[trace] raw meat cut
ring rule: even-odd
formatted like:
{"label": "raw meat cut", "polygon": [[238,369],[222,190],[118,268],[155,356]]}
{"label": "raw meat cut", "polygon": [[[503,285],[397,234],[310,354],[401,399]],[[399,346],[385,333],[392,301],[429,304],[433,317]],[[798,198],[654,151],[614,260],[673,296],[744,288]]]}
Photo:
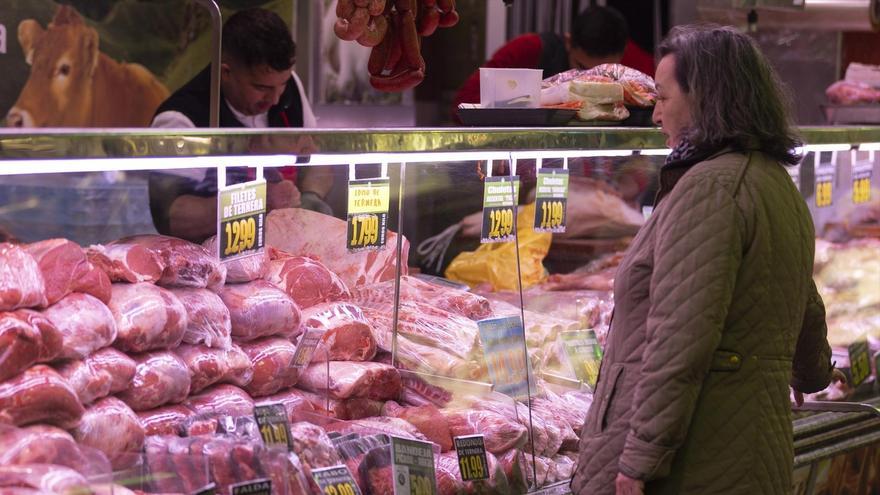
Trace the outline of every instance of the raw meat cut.
{"label": "raw meat cut", "polygon": [[357,433],[363,435],[370,435],[378,433],[423,441],[429,441],[416,427],[404,420],[398,418],[388,417],[369,417],[345,422],[329,424],[326,428],[328,432],[332,431],[345,434],[350,433]]}
{"label": "raw meat cut", "polygon": [[284,406],[290,423],[297,422],[301,413],[314,413],[316,409],[309,400],[304,397],[294,389],[291,389],[267,396],[262,397],[255,402],[255,405],[280,404]]}
{"label": "raw meat cut", "polygon": [[321,415],[327,416],[342,420],[351,420],[380,415],[382,410],[383,402],[364,398],[353,398],[341,400],[337,399],[333,399],[319,394],[302,390],[296,388],[292,388],[285,392],[281,392],[305,401],[309,403],[312,408]]}
{"label": "raw meat cut", "polygon": [[74,293],[65,297],[47,309],[43,313],[55,326],[61,332],[63,339],[62,351],[59,357],[69,359],[83,359],[98,350],[111,345],[118,336],[118,330],[114,315],[106,305],[96,298],[87,294]]}
{"label": "raw meat cut", "polygon": [[247,416],[253,416],[254,403],[250,396],[243,390],[231,385],[217,385],[197,395],[191,396],[184,404],[198,415],[206,417],[217,417],[221,415],[226,415],[234,417]]}
{"label": "raw meat cut", "polygon": [[199,392],[207,387],[216,383],[229,383],[241,387],[246,386],[251,380],[253,376],[253,369],[249,357],[236,345],[232,345],[228,350],[220,349],[214,349],[202,346],[182,345],[174,351],[187,365],[191,379],[190,393],[194,394]]}
{"label": "raw meat cut", "polygon": [[460,436],[476,434],[484,434],[486,449],[495,454],[499,454],[513,448],[520,448],[526,443],[528,430],[517,422],[508,419],[501,415],[488,411],[460,410],[441,410],[448,422],[450,430],[453,436]]}
{"label": "raw meat cut", "polygon": [[108,457],[114,469],[124,469],[132,466],[137,460],[137,454],[142,450],[145,434],[138,417],[126,404],[114,397],[106,397],[87,409],[78,427],[71,432],[79,444],[98,449]]}
{"label": "raw meat cut", "polygon": [[875,88],[865,83],[842,80],[832,84],[826,89],[825,93],[830,102],[841,105],[872,104],[875,103],[880,103],[880,88]]}
{"label": "raw meat cut", "polygon": [[465,493],[465,487],[466,483],[461,480],[460,470],[457,459],[454,452],[439,456],[435,461],[435,471],[437,482],[437,493],[443,495],[456,495],[460,493]]}
{"label": "raw meat cut", "polygon": [[[533,456],[527,453],[523,453],[526,477],[530,486],[534,486],[539,488],[545,485],[556,481],[555,472],[552,460],[546,457],[540,456]],[[532,468],[534,466],[534,472]]]}
{"label": "raw meat cut", "polygon": [[106,245],[93,245],[86,249],[86,255],[90,262],[98,268],[105,272],[112,282],[120,282],[135,283],[142,282],[155,283],[159,281],[165,268],[165,264],[157,254],[143,246],[136,244],[110,244]]}
{"label": "raw meat cut", "polygon": [[162,274],[156,284],[175,287],[188,287],[205,288],[216,290],[224,284],[226,275],[226,269],[218,259],[202,246],[177,238],[159,235],[138,235],[125,238],[112,242],[107,246],[117,246],[140,245],[157,255],[165,265]]}
{"label": "raw meat cut", "polygon": [[48,306],[45,283],[37,261],[27,252],[19,246],[7,243],[0,243],[0,311],[11,311],[19,308],[42,307]]}
{"label": "raw meat cut", "polygon": [[[339,276],[349,288],[360,285],[376,283],[392,279],[397,276],[397,233],[386,231],[386,243],[383,249],[351,253],[346,249],[347,227],[346,222],[331,216],[303,209],[290,208],[273,210],[267,217],[266,236],[266,245],[299,256],[307,256],[318,260]],[[401,275],[407,275],[409,242],[404,237],[401,254]]]}
{"label": "raw meat cut", "polygon": [[299,369],[293,366],[296,349],[296,346],[286,339],[269,337],[258,341],[241,344],[242,349],[249,359],[253,370],[253,378],[244,388],[254,397],[270,395],[296,384],[299,377]]}
{"label": "raw meat cut", "polygon": [[[451,402],[453,396],[450,391],[436,385],[430,384],[420,377],[413,375],[402,376],[403,393],[402,398],[404,403],[411,406],[435,405],[438,407],[444,407]],[[390,355],[388,355],[388,362],[390,362]]]}
{"label": "raw meat cut", "polygon": [[20,426],[35,423],[45,423],[68,429],[76,427],[85,411],[75,393],[61,376],[50,367],[43,365],[36,365],[22,373],[0,384],[0,422]]}
{"label": "raw meat cut", "polygon": [[[555,417],[565,422],[572,430],[576,438],[580,438],[580,433],[585,421],[586,415],[592,400],[583,400],[580,396],[572,395],[579,392],[568,392],[560,396],[547,389],[545,393],[548,398],[539,400],[539,404],[543,403],[545,408],[552,410]],[[580,394],[584,397],[590,398],[593,396],[586,394]],[[563,444],[563,450],[566,450],[566,444]]]}
{"label": "raw meat cut", "polygon": [[37,362],[51,360],[61,352],[61,336],[57,329],[46,319],[38,313],[28,310],[18,310],[14,312],[0,313],[0,381],[13,377]]}
{"label": "raw meat cut", "polygon": [[557,455],[551,459],[552,463],[555,467],[556,473],[557,480],[566,480],[572,478],[576,464],[576,461],[567,456]]}
{"label": "raw meat cut", "polygon": [[187,318],[187,325],[182,341],[189,344],[203,344],[209,347],[227,349],[231,344],[231,320],[229,310],[217,294],[207,289],[189,288],[175,288],[170,291],[181,301],[186,310]]}
{"label": "raw meat cut", "polygon": [[343,281],[323,264],[312,258],[301,256],[294,256],[277,249],[270,248],[271,261],[270,261],[265,279],[283,290],[303,309],[323,303],[348,300],[351,292]]}
{"label": "raw meat cut", "polygon": [[371,326],[359,307],[349,303],[339,302],[321,304],[307,308],[303,312],[303,329],[316,329],[324,331],[322,341],[326,347],[327,353],[315,353],[312,360],[314,362],[325,360],[338,361],[370,361],[376,354],[376,343]]}
{"label": "raw meat cut", "polygon": [[111,296],[111,281],[104,271],[98,268],[89,262],[86,270],[82,276],[74,281],[72,289],[75,292],[83,293],[91,295],[105,304],[109,303]]}
{"label": "raw meat cut", "polygon": [[163,351],[145,353],[132,356],[137,364],[136,373],[128,389],[116,395],[135,411],[143,411],[155,408],[170,403],[178,403],[183,401],[189,393],[190,385],[190,375],[185,362],[172,352]]}
{"label": "raw meat cut", "polygon": [[43,425],[34,425],[24,428],[18,428],[6,426],[0,427],[0,465],[43,464],[53,464],[68,467],[77,471],[84,470],[88,461],[70,434],[65,431],[55,427]]}
{"label": "raw meat cut", "polygon": [[[264,249],[263,251],[257,254],[243,258],[237,259],[223,263],[227,270],[226,277],[226,283],[229,284],[250,282],[254,280],[264,278],[268,269],[269,257],[268,250]],[[216,256],[218,255],[217,247],[216,236],[212,236],[203,242],[203,245],[211,255]]]}
{"label": "raw meat cut", "polygon": [[454,451],[443,453],[435,458],[435,463],[438,487],[438,493],[443,494],[474,493],[495,493],[499,494],[520,493],[511,491],[501,466],[496,457],[492,453],[486,452],[489,479],[480,481],[465,482],[461,481],[461,473],[457,455]]}
{"label": "raw meat cut", "polygon": [[[489,301],[482,296],[456,288],[442,286],[424,281],[416,277],[405,276],[400,279],[400,297],[402,301],[414,301],[427,304],[433,307],[474,320],[478,320],[486,318],[492,314]],[[375,307],[379,305],[393,303],[394,291],[394,281],[390,280],[379,284],[359,286],[352,289],[352,301],[366,306]]]}
{"label": "raw meat cut", "polygon": [[[520,451],[516,449],[511,449],[505,453],[497,456],[498,461],[504,473],[510,488],[510,493],[525,493],[527,490],[525,470],[526,470],[524,454]],[[530,464],[528,470],[532,469]]]}
{"label": "raw meat cut", "polygon": [[42,240],[23,247],[37,262],[45,284],[47,304],[51,306],[71,292],[76,281],[88,273],[89,266],[85,254],[79,245],[66,239],[58,239]]}
{"label": "raw meat cut", "polygon": [[186,310],[181,301],[169,290],[147,283],[114,284],[112,288],[112,297],[109,307],[117,324],[118,336],[114,344],[116,348],[128,352],[142,352],[154,350],[175,348],[180,344],[188,324]]}
{"label": "raw meat cut", "polygon": [[431,441],[440,446],[442,452],[450,451],[453,447],[453,441],[446,418],[442,414],[437,407],[430,405],[415,407],[403,407],[393,401],[388,401],[383,408],[383,415],[403,419],[414,426],[427,438]]}
{"label": "raw meat cut", "polygon": [[242,341],[252,340],[262,337],[276,335],[291,339],[300,334],[301,313],[295,302],[283,291],[262,279],[245,284],[229,285],[222,288],[218,293],[229,310],[231,318],[231,332],[233,336]]}
{"label": "raw meat cut", "polygon": [[293,442],[292,452],[296,453],[309,476],[312,470],[339,465],[341,461],[338,452],[325,431],[319,426],[306,422],[297,422],[290,424],[290,431]]}
{"label": "raw meat cut", "polygon": [[196,414],[187,407],[182,405],[171,405],[161,407],[154,409],[137,413],[141,423],[147,436],[158,435],[178,435],[185,421]]}
{"label": "raw meat cut", "polygon": [[7,494],[9,488],[31,488],[45,494],[72,495],[80,493],[85,494],[91,493],[86,479],[76,471],[66,467],[48,464],[27,464],[21,465],[0,466],[0,490]]}
{"label": "raw meat cut", "polygon": [[160,493],[181,493],[183,489],[179,476],[178,469],[169,450],[171,443],[178,443],[188,446],[192,439],[166,436],[152,436],[146,438],[144,444],[145,458],[144,463],[150,474],[150,491]]}
{"label": "raw meat cut", "polygon": [[[408,370],[441,376],[461,378],[472,378],[474,366],[469,362],[434,346],[417,343],[402,334],[398,334],[397,341],[397,352],[398,366]],[[392,316],[377,310],[366,308],[363,312],[371,323],[377,346],[380,350],[390,355],[393,346],[392,323]],[[408,327],[408,324],[401,323],[400,327]],[[390,357],[386,364],[391,364]]]}
{"label": "raw meat cut", "polygon": [[[579,437],[569,422],[575,418],[566,418],[566,409],[560,404],[554,401],[539,397],[533,397],[530,402],[532,409],[533,415],[536,413],[543,416],[544,420],[551,426],[558,430],[560,438],[559,446],[554,453],[549,450],[545,452],[545,456],[551,457],[559,451],[566,450],[577,450],[577,446],[579,442]],[[580,422],[582,425],[585,415],[585,410]]]}
{"label": "raw meat cut", "polygon": [[106,348],[100,350],[83,360],[66,361],[56,366],[56,370],[64,377],[84,405],[90,404],[96,400],[127,389],[135,374],[137,365],[133,359],[117,350],[112,348]]}
{"label": "raw meat cut", "polygon": [[401,391],[401,382],[400,375],[396,369],[385,364],[369,362],[362,363],[352,362],[331,362],[314,364],[303,370],[298,383],[299,387],[312,392],[328,393],[334,399],[346,399],[354,397],[362,397],[377,400],[385,400],[397,398]]}

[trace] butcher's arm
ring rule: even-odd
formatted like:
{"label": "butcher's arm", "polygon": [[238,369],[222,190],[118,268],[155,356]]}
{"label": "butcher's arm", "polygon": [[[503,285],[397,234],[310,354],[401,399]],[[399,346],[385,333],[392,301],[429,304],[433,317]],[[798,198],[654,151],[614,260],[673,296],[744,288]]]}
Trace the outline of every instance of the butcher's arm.
{"label": "butcher's arm", "polygon": [[827,328],[825,318],[825,307],[812,279],[810,285],[810,294],[808,298],[802,327],[799,335],[793,360],[793,373],[791,383],[793,389],[802,393],[814,393],[824,389],[828,386],[832,378],[831,350],[827,340]]}
{"label": "butcher's arm", "polygon": [[640,380],[634,391],[631,426],[618,466],[620,472],[631,478],[646,481],[667,476],[675,453],[686,437],[699,394],[710,367],[713,355],[720,343],[742,257],[744,224],[741,213],[730,193],[712,179],[704,175],[682,179],[667,199],[669,209],[658,222],[653,274],[650,283],[650,302]]}
{"label": "butcher's arm", "polygon": [[199,243],[217,232],[217,197],[205,197],[193,195],[182,195],[173,201],[169,210],[169,235]]}

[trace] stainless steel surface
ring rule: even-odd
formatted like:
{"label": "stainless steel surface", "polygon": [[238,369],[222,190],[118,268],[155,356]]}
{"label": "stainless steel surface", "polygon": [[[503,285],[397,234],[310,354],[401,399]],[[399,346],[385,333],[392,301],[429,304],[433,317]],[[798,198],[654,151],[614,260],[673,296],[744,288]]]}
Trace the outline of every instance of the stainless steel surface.
{"label": "stainless steel surface", "polygon": [[818,401],[816,402],[805,402],[802,406],[793,408],[794,411],[810,411],[833,412],[842,412],[847,413],[866,412],[880,417],[880,407],[867,403],[839,402],[832,402]]}
{"label": "stainless steel surface", "polygon": [[810,451],[804,454],[795,456],[794,463],[795,467],[806,465],[814,461],[835,456],[845,452],[870,445],[876,442],[880,442],[880,430],[874,432],[856,437],[843,439],[838,443]]}
{"label": "stainless steel surface", "polygon": [[215,128],[219,127],[220,84],[220,67],[222,40],[222,16],[218,4],[213,0],[195,0],[210,12],[212,24],[211,45],[211,54],[212,58],[211,69],[209,126]]}
{"label": "stainless steel surface", "polygon": [[791,30],[838,31],[870,31],[879,29],[876,19],[872,19],[872,9],[876,8],[877,0],[806,0],[804,8],[779,8],[770,6],[765,2],[759,2],[754,8],[755,0],[699,0],[697,4],[698,16],[701,21],[717,22],[722,24],[745,25],[747,12],[753,8],[758,12],[758,29],[773,28],[782,28]]}

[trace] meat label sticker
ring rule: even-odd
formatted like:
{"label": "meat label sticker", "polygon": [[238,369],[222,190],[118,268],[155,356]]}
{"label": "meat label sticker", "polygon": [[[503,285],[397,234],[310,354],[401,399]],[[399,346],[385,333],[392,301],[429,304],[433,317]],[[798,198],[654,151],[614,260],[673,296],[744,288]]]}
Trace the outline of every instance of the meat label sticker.
{"label": "meat label sticker", "polygon": [[869,151],[858,151],[852,150],[852,165],[851,173],[852,181],[852,202],[855,204],[862,204],[870,201],[871,193],[871,182],[872,178],[874,153]]}
{"label": "meat label sticker", "polygon": [[332,467],[312,470],[312,477],[318,485],[323,495],[361,495],[359,488],[347,466],[341,465]]}
{"label": "meat label sticker", "polygon": [[475,435],[461,436],[454,438],[455,449],[458,460],[460,474],[462,481],[473,481],[489,479],[489,469],[485,446],[484,435],[479,434]]}
{"label": "meat label sticker", "polygon": [[241,483],[234,484],[230,486],[230,495],[272,495],[272,491],[271,480],[264,478]]}
{"label": "meat label sticker", "polygon": [[223,261],[227,262],[237,259],[258,254],[264,250],[265,236],[265,219],[267,210],[266,197],[266,180],[257,180],[222,188],[218,195],[218,225],[217,229],[218,249],[218,257]]}
{"label": "meat label sticker", "polygon": [[350,180],[348,188],[347,237],[347,249],[351,252],[382,249],[385,245],[386,237],[387,220],[390,203],[390,180],[385,178]]}
{"label": "meat label sticker", "polygon": [[516,399],[528,398],[530,390],[530,364],[525,358],[525,336],[522,321],[519,316],[509,316],[507,317],[491,318],[478,321],[479,333],[489,374],[490,379],[494,386],[494,391],[504,394]]}
{"label": "meat label sticker", "polygon": [[321,340],[326,330],[309,328],[302,335],[295,351],[292,366],[296,368],[302,369],[306,367],[310,364],[316,348],[318,344]]}
{"label": "meat label sticker", "polygon": [[518,177],[502,176],[504,177],[486,177],[484,184],[484,189],[481,236],[481,243],[510,242],[515,239],[516,225],[514,213],[514,207],[519,196],[520,182]]}
{"label": "meat label sticker", "polygon": [[537,179],[534,230],[540,232],[564,233],[566,226],[567,201],[569,186],[569,177],[568,170],[552,169],[542,169],[538,171]]}
{"label": "meat label sticker", "polygon": [[593,330],[562,331],[559,335],[559,339],[562,344],[572,369],[578,380],[588,385],[590,389],[594,390],[597,382],[599,367],[601,363],[602,355],[601,347]]}
{"label": "meat label sticker", "polygon": [[850,371],[853,387],[857,387],[865,381],[871,373],[869,346],[866,339],[862,339],[853,343],[848,346],[848,351],[850,362]]}
{"label": "meat label sticker", "polygon": [[434,464],[433,443],[395,437],[390,437],[391,445],[393,488],[394,495],[435,495],[437,491]]}
{"label": "meat label sticker", "polygon": [[258,425],[259,430],[264,443],[268,446],[283,446],[288,449],[292,448],[292,440],[290,437],[290,433],[286,409],[281,403],[276,404],[257,405],[254,410],[254,417]]}
{"label": "meat label sticker", "polygon": [[833,185],[835,177],[835,166],[836,152],[816,152],[815,157],[815,205],[819,208],[823,208],[831,206],[833,202]]}

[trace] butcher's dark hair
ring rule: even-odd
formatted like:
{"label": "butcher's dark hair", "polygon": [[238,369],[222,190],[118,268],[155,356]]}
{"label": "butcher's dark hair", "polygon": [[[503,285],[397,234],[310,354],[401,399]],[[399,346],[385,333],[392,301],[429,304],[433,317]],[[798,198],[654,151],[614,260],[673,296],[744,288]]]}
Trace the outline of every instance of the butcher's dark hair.
{"label": "butcher's dark hair", "polygon": [[266,65],[277,71],[289,70],[295,62],[296,47],[287,24],[276,13],[260,8],[252,8],[239,11],[231,16],[223,26],[222,35],[222,50],[224,57],[230,57],[236,61],[250,68]]}
{"label": "butcher's dark hair", "polygon": [[660,57],[675,56],[675,77],[688,101],[693,124],[683,133],[696,148],[708,150],[730,147],[739,150],[758,149],[784,164],[798,164],[802,158],[794,151],[802,142],[793,125],[791,115],[791,99],[785,87],[752,38],[733,28],[710,24],[679,26],[674,27],[660,46]]}
{"label": "butcher's dark hair", "polygon": [[612,7],[593,6],[586,9],[573,19],[570,32],[572,46],[582,48],[589,56],[602,57],[623,53],[629,36],[627,22],[621,13]]}

